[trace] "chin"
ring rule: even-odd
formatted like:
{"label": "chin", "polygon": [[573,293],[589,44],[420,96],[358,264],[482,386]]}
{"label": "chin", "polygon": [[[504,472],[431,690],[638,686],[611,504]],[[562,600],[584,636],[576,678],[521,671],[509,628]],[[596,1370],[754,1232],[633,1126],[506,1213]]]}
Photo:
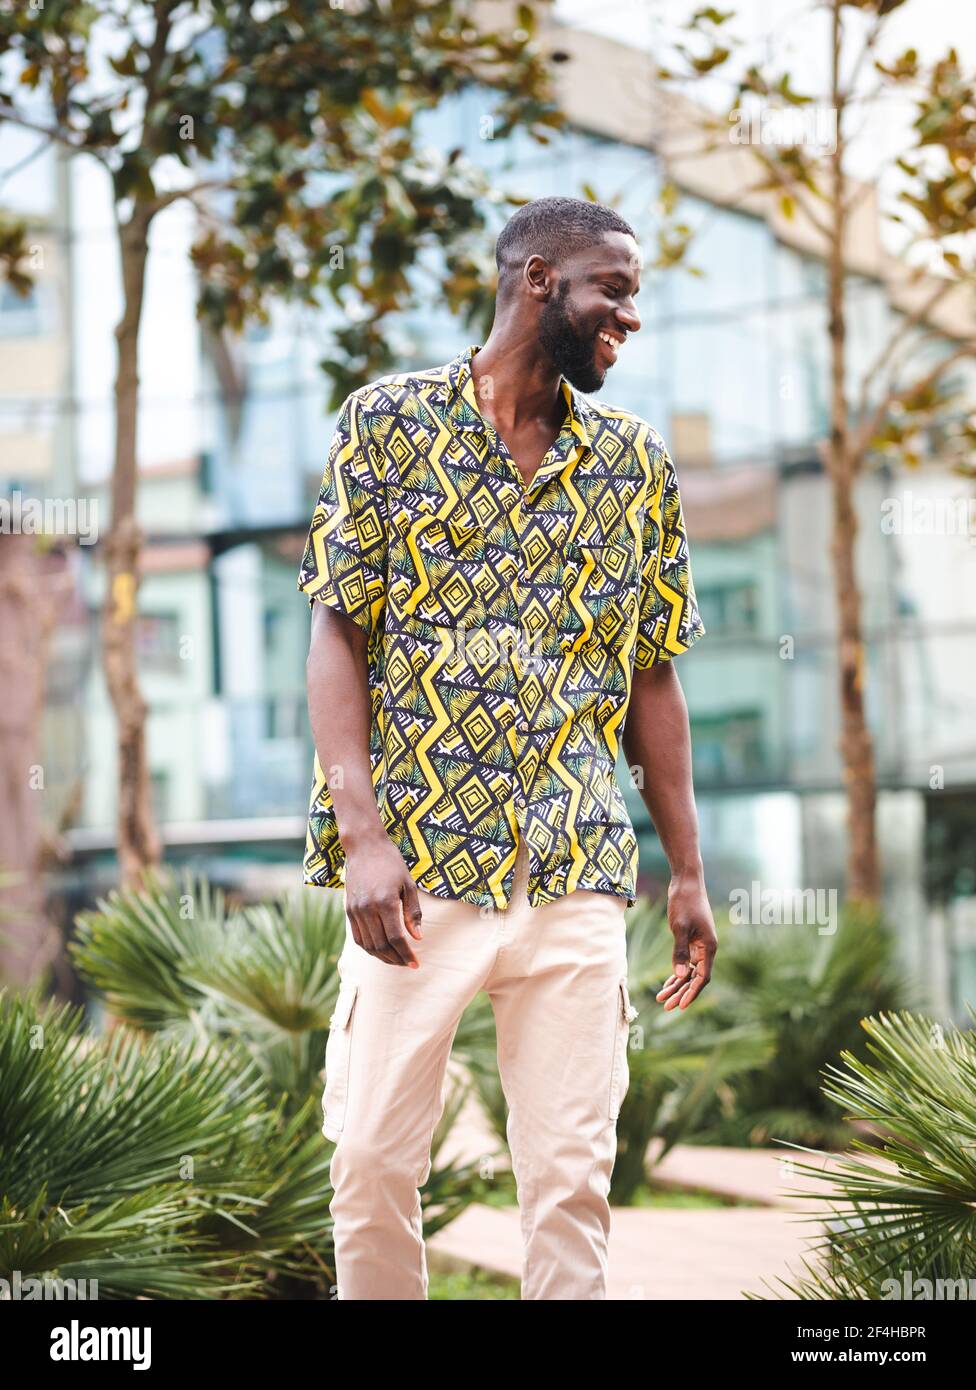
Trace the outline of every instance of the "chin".
{"label": "chin", "polygon": [[571,373],[564,373],[573,387],[585,393],[591,393],[600,389],[604,384],[606,377],[606,371],[601,373],[594,363],[585,370],[575,370]]}

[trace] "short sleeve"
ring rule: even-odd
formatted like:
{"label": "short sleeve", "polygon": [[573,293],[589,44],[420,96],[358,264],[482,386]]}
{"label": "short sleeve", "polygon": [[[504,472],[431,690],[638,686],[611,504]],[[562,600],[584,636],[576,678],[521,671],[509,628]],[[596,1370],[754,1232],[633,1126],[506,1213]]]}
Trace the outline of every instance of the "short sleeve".
{"label": "short sleeve", "polygon": [[339,412],[299,572],[298,589],[308,595],[310,607],[319,600],[348,616],[371,635],[381,623],[386,597],[387,518],[382,453],[370,437],[363,419],[362,402],[355,392],[347,397]]}
{"label": "short sleeve", "polygon": [[658,438],[657,447],[651,447],[652,477],[644,512],[638,631],[634,663],[636,668],[645,669],[687,651],[705,632],[695,594],[676,471],[666,448]]}

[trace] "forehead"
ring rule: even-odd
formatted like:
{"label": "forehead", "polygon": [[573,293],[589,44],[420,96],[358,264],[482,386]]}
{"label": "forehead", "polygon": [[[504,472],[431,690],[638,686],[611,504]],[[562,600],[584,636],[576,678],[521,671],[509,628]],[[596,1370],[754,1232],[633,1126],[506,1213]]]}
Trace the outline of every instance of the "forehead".
{"label": "forehead", "polygon": [[610,232],[602,241],[590,245],[568,257],[563,266],[574,273],[593,274],[617,273],[627,277],[639,278],[643,260],[639,246],[633,237],[621,232]]}

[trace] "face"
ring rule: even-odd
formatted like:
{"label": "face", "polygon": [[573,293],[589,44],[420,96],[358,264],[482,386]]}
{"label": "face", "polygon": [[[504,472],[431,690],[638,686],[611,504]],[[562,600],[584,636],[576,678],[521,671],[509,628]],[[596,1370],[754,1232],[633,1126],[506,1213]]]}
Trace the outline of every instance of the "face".
{"label": "face", "polygon": [[594,392],[602,387],[608,370],[614,365],[628,335],[640,330],[640,320],[634,301],[640,287],[640,253],[635,239],[617,231],[608,235],[603,241],[567,258],[559,267],[551,267],[537,258],[554,286],[539,315],[539,341],[559,372],[575,387],[584,392]]}

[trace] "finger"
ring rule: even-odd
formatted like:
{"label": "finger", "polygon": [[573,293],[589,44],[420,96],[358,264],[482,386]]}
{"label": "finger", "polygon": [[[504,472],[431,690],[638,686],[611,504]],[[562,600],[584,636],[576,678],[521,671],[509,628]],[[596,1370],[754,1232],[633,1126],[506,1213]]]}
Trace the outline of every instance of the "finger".
{"label": "finger", "polygon": [[686,963],[678,966],[667,979],[663,987],[665,988],[675,984],[679,984],[687,980],[691,967]]}
{"label": "finger", "polygon": [[365,929],[363,913],[357,908],[353,909],[347,908],[346,912],[351,926],[351,931],[354,942],[363,950],[368,952],[372,950],[371,938]]}
{"label": "finger", "polygon": [[422,911],[416,885],[412,878],[408,878],[404,884],[402,896],[402,907],[403,921],[406,931],[417,940],[423,939],[422,924]]}
{"label": "finger", "polygon": [[696,974],[685,991],[678,1005],[679,1008],[686,1009],[697,998],[708,983],[708,978],[702,974]]}
{"label": "finger", "polygon": [[419,969],[419,962],[411,946],[409,937],[401,927],[392,931],[388,939],[389,947],[395,958],[395,963],[415,969]]}
{"label": "finger", "polygon": [[685,995],[690,986],[689,982],[685,981],[681,985],[679,989],[671,994],[664,1002],[663,1008],[667,1011],[671,1011],[680,1006]]}
{"label": "finger", "polygon": [[403,963],[388,942],[380,910],[375,905],[361,914],[364,940],[363,944],[368,953],[392,965],[399,965]]}
{"label": "finger", "polygon": [[677,967],[681,974],[673,973],[668,978],[656,996],[658,1001],[668,998],[687,983],[690,966],[685,963]]}
{"label": "finger", "polygon": [[385,948],[393,953],[393,963],[415,969],[420,967],[408,936],[404,929],[402,904],[398,897],[393,904],[382,904],[379,909],[381,917]]}
{"label": "finger", "polygon": [[673,1008],[680,1002],[688,988],[692,985],[695,978],[695,969],[689,965],[683,975],[672,977],[674,984],[661,993],[665,998],[667,1008]]}

